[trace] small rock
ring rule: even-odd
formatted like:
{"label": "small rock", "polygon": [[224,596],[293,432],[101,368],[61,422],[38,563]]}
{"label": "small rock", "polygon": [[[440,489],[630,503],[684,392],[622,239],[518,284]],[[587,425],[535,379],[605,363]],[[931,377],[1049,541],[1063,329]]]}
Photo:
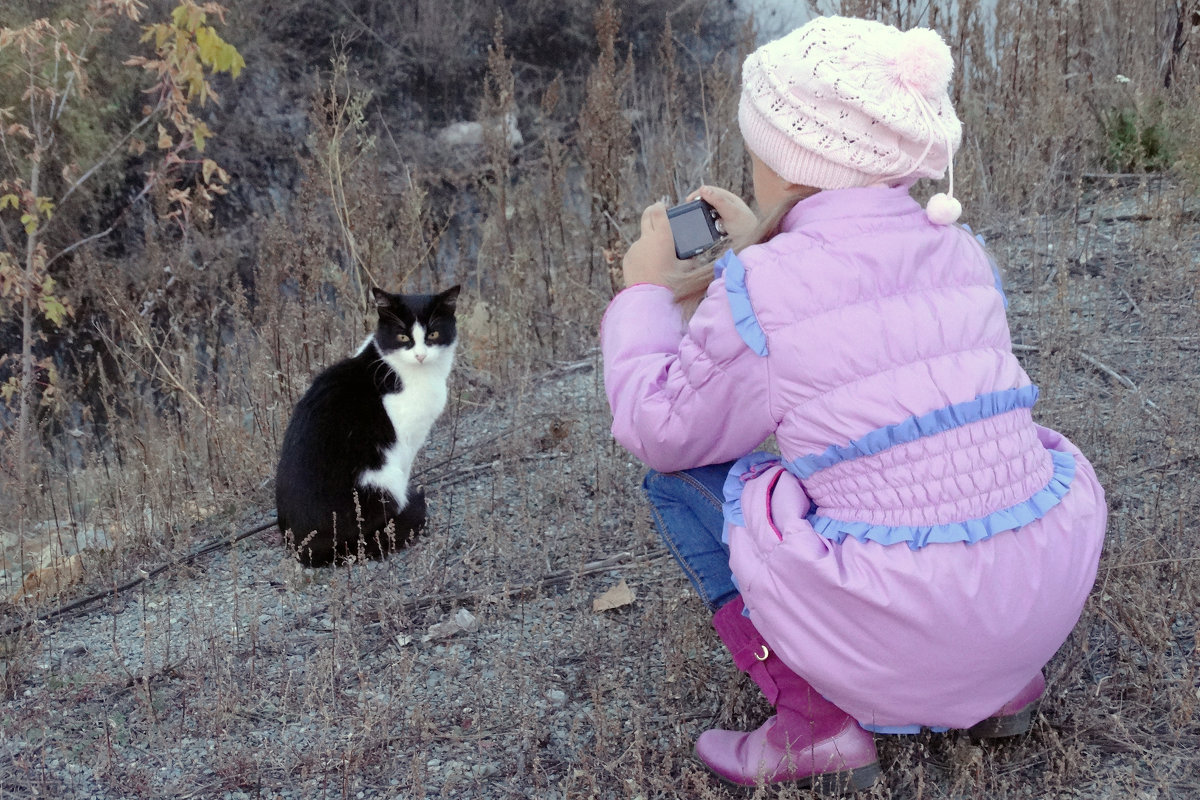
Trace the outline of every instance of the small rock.
{"label": "small rock", "polygon": [[460,632],[472,632],[478,629],[478,622],[472,613],[465,609],[458,609],[452,618],[435,624],[429,628],[422,640],[426,642],[439,638],[443,638],[454,635]]}

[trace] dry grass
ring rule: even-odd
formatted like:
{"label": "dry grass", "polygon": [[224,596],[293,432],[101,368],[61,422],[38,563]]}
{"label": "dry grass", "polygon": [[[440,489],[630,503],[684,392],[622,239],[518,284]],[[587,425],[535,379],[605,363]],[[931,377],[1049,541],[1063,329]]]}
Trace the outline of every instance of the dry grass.
{"label": "dry grass", "polygon": [[[421,462],[434,525],[418,546],[384,563],[302,573],[266,534],[208,553],[86,607],[12,631],[0,643],[6,699],[0,710],[0,797],[727,797],[689,757],[694,736],[710,726],[754,727],[768,712],[752,684],[736,674],[685,580],[657,542],[637,489],[642,469],[611,442],[594,341],[611,288],[609,267],[646,203],[708,181],[748,191],[748,177],[735,125],[737,66],[751,39],[735,24],[718,37],[694,8],[662,27],[628,28],[643,7],[600,12],[586,68],[556,72],[532,61],[523,34],[489,26],[474,62],[448,61],[479,84],[473,109],[488,118],[515,108],[526,140],[517,146],[489,128],[479,149],[444,149],[432,137],[450,112],[420,118],[365,58],[384,53],[400,68],[418,56],[414,48],[354,38],[309,95],[302,177],[271,201],[236,194],[229,202],[250,220],[178,237],[148,221],[136,247],[80,258],[72,285],[90,326],[67,337],[62,394],[46,416],[44,469],[24,511],[0,522],[8,561],[44,543],[104,532],[112,548],[84,559],[80,584],[3,608],[8,629],[50,614],[60,604],[128,581],[269,519],[273,463],[289,410],[316,371],[354,348],[369,326],[363,286],[415,289],[466,283],[454,400]],[[1111,526],[1096,588],[1075,633],[1046,670],[1051,689],[1030,735],[977,747],[960,734],[879,738],[885,777],[865,798],[999,797],[1180,798],[1200,796],[1198,657],[1200,460],[1200,216],[1189,173],[1114,175],[1103,121],[1110,110],[1132,108],[1147,125],[1167,119],[1179,164],[1197,164],[1197,47],[1183,48],[1164,87],[1170,3],[999,0],[993,28],[977,4],[845,2],[847,9],[909,24],[929,14],[966,60],[957,88],[969,135],[956,166],[967,221],[986,236],[1005,272],[1014,342],[1041,393],[1039,420],[1068,434],[1092,458],[1108,494]],[[254,27],[252,3],[233,11],[264,36],[279,34],[314,8],[303,3]],[[624,578],[638,595],[634,604],[596,615],[590,601]],[[462,608],[474,615],[468,630],[423,637]],[[453,45],[453,25],[422,40],[429,49]],[[246,48],[266,60],[279,42]],[[790,788],[755,797],[809,797]],[[241,152],[247,171],[267,160]]]}

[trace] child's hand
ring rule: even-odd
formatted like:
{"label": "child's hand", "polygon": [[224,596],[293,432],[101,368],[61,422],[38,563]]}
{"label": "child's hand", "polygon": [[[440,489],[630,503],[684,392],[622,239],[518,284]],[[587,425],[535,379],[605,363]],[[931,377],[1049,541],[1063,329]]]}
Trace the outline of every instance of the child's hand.
{"label": "child's hand", "polygon": [[676,258],[674,242],[666,212],[666,205],[660,202],[645,208],[641,220],[641,234],[626,253],[622,262],[625,285],[631,286],[640,282],[667,286],[670,274],[678,271],[682,263]]}
{"label": "child's hand", "polygon": [[719,215],[727,234],[735,241],[751,234],[758,222],[756,215],[740,197],[724,189],[705,185],[688,196],[689,201],[700,197],[714,207]]}

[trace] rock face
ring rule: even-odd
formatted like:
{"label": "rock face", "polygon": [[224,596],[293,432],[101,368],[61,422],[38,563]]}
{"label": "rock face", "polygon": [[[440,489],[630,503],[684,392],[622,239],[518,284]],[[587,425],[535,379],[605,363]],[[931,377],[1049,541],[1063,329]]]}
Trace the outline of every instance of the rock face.
{"label": "rock face", "polygon": [[486,125],[498,126],[502,124],[505,126],[505,141],[508,146],[515,148],[524,144],[524,139],[518,125],[516,112],[508,112],[503,120],[495,119],[480,121],[458,121],[443,128],[436,134],[436,141],[439,146],[446,148],[476,148],[484,145]]}

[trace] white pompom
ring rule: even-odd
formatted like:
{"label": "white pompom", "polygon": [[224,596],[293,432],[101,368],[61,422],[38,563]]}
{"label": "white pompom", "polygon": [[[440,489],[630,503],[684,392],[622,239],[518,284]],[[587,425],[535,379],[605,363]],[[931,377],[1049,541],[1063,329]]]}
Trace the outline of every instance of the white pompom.
{"label": "white pompom", "polygon": [[926,28],[914,28],[901,35],[897,41],[894,62],[897,80],[932,100],[945,92],[953,73],[953,59],[950,49],[936,32]]}
{"label": "white pompom", "polygon": [[931,197],[926,206],[926,214],[933,223],[940,225],[950,225],[960,217],[962,210],[961,203],[955,198],[944,193],[937,193]]}

